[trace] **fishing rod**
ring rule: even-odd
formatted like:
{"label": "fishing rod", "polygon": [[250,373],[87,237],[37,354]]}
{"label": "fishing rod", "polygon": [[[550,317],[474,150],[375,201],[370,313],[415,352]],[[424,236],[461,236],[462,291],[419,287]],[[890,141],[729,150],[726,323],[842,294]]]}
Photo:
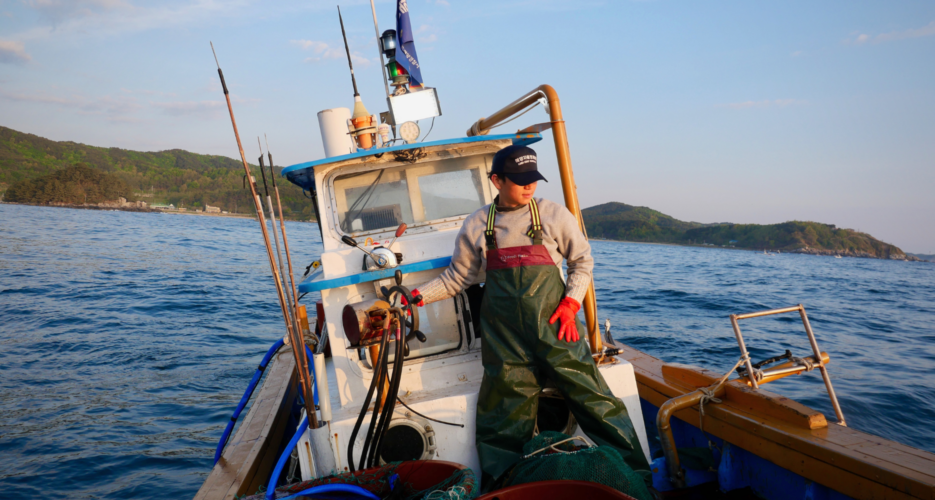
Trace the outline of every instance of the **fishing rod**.
{"label": "fishing rod", "polygon": [[359,94],[354,73],[351,55],[347,41],[346,36],[345,27],[344,29],[343,19],[341,15],[340,6],[338,6],[339,20],[344,41],[352,82],[355,97],[359,97]]}
{"label": "fishing rod", "polygon": [[[288,265],[290,282],[292,289],[292,293],[295,303],[295,308],[298,309],[298,299],[291,259],[291,255],[287,238],[282,206],[274,169],[273,159],[268,144],[268,138],[264,132],[264,139],[266,140],[267,154],[269,161],[269,165],[274,192],[275,193],[279,210],[279,217],[285,252]],[[320,338],[319,341],[322,345],[317,347],[323,348],[323,342]],[[317,204],[316,211],[317,213]]]}
{"label": "fishing rod", "polygon": [[[285,288],[285,272],[282,251],[280,247],[279,239],[276,224],[276,216],[269,191],[264,169],[265,169],[262,146],[259,137],[257,137],[260,154],[258,161],[264,185],[264,189],[270,213],[270,219],[279,267],[280,277]],[[297,325],[300,325],[296,309],[298,305],[294,299],[295,295],[294,293],[290,295],[290,289],[286,286],[285,291],[287,301],[292,318],[295,320]],[[281,216],[281,208],[280,210],[280,218]]]}
{"label": "fishing rod", "polygon": [[271,244],[265,221],[262,203],[258,194],[255,179],[251,174],[245,155],[237,127],[228,89],[213,46],[211,41],[212,52],[216,61],[218,72],[224,93],[241,159],[246,174],[250,179],[250,187],[264,242],[270,267],[272,273],[288,334],[289,334],[296,363],[296,369],[305,402],[307,415],[310,428],[318,428],[318,421],[315,409],[312,388],[309,378],[308,362],[304,347],[304,340],[298,325],[291,320],[282,283],[277,272]]}

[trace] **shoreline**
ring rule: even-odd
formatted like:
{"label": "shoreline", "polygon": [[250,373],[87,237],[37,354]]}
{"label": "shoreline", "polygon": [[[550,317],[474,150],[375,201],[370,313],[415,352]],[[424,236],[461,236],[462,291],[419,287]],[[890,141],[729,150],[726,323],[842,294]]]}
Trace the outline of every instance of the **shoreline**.
{"label": "shoreline", "polygon": [[746,251],[768,255],[781,255],[785,254],[796,255],[805,255],[831,257],[844,257],[906,262],[924,262],[931,263],[934,261],[923,260],[907,253],[905,258],[892,258],[858,254],[835,250],[821,249],[774,250],[743,248],[734,246],[730,247],[711,245],[684,244],[676,243],[620,240],[599,238],[589,238],[590,241],[599,241],[634,244],[656,245],[675,246],[693,248]]}
{"label": "shoreline", "polygon": [[[857,254],[834,250],[818,249],[777,250],[756,249],[710,245],[686,244],[662,242],[632,241],[589,237],[589,241],[599,241],[634,244],[677,246],[682,247],[745,251],[775,255],[789,254],[833,257],[837,256],[846,257],[909,262],[934,262],[921,259],[907,253],[906,258],[900,259]],[[61,204],[55,205],[20,203],[0,201],[0,204],[41,207],[82,209],[87,210],[117,211],[179,215],[186,215],[250,219],[256,220],[256,216],[251,214],[235,213],[211,213],[153,209],[149,208],[100,205],[69,205]],[[318,221],[286,218],[286,221],[295,222],[314,223]]]}
{"label": "shoreline", "polygon": [[[170,210],[163,210],[129,206],[107,205],[91,205],[55,204],[37,204],[23,203],[0,201],[0,204],[38,207],[59,208],[66,208],[86,210],[115,211],[159,214],[203,216],[231,218],[252,219],[257,220],[256,216],[252,214],[236,213],[212,213],[188,211]],[[318,221],[300,219],[286,218],[285,221],[314,223]]]}

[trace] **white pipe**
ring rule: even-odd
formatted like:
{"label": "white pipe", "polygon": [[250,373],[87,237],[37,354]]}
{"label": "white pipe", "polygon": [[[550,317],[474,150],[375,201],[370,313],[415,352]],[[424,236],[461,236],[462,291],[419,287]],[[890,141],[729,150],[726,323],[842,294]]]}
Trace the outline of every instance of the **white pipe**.
{"label": "white pipe", "polygon": [[[325,354],[314,354],[314,360],[315,380],[318,389],[319,403],[319,408],[321,416],[320,422],[330,422],[332,419],[332,413],[330,399],[329,387],[327,378]],[[328,334],[322,331],[322,337]]]}

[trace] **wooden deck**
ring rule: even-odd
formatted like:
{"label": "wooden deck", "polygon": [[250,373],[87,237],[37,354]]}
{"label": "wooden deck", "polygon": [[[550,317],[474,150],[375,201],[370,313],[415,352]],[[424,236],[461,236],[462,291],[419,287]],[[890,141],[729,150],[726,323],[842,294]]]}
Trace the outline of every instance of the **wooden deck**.
{"label": "wooden deck", "polygon": [[[806,478],[858,499],[935,499],[935,454],[930,453],[860,431],[827,422],[823,414],[789,399],[762,389],[756,391],[739,381],[729,383],[722,403],[705,405],[705,431]],[[634,365],[640,396],[657,407],[672,398],[715,383],[722,375],[701,368],[669,364],[628,346],[622,356]],[[675,413],[676,418],[697,427],[699,420],[698,407],[693,407]]]}
{"label": "wooden deck", "polygon": [[[720,404],[706,404],[705,431],[795,473],[852,497],[862,499],[920,499],[935,500],[935,455],[857,430],[828,423],[823,414],[794,401],[762,389],[756,391],[740,382],[730,382]],[[288,405],[298,394],[293,355],[289,349],[281,349],[270,364],[266,378],[249,412],[228,444],[220,460],[196,495],[196,499],[232,499],[237,496],[256,493],[268,480],[267,474],[275,462],[288,419]],[[641,398],[658,407],[670,399],[716,382],[722,375],[702,368],[667,363],[627,346],[622,356],[633,364]],[[676,412],[675,417],[697,427],[699,419],[697,406]]]}
{"label": "wooden deck", "polygon": [[256,493],[268,480],[268,473],[274,466],[288,419],[288,406],[298,394],[298,384],[296,380],[294,356],[290,348],[284,347],[276,354],[267,369],[267,375],[248,413],[227,445],[220,459],[196,495],[194,499],[232,499],[238,496]]}

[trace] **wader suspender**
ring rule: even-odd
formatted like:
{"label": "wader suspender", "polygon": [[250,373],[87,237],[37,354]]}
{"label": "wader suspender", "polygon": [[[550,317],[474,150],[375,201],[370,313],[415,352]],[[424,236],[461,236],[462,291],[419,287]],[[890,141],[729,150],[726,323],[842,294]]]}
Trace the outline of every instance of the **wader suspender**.
{"label": "wader suspender", "polygon": [[[611,445],[633,470],[650,470],[626,407],[612,392],[591,356],[590,350],[584,341],[569,343],[557,338],[558,326],[548,322],[565,295],[566,287],[561,275],[561,262],[556,263],[542,241],[542,229],[537,203],[532,199],[529,208],[533,224],[528,233],[534,243],[498,249],[495,234],[496,201],[489,208],[486,231],[486,275],[482,302],[479,313],[484,373],[477,399],[475,438],[484,486],[488,487],[524,457],[523,448],[533,436],[542,384],[547,380],[555,384],[584,433],[600,446]],[[576,317],[575,326],[582,337],[586,329]],[[645,499],[652,497],[647,493],[634,496]]]}
{"label": "wader suspender", "polygon": [[[542,226],[537,204],[534,198],[530,200],[529,208],[532,221],[532,226],[526,235],[533,239],[533,245],[542,245],[542,239],[541,235],[542,231]],[[495,202],[490,205],[487,221],[487,228],[485,232],[486,245],[488,250],[498,249],[497,245],[494,230],[496,211],[496,204]]]}

